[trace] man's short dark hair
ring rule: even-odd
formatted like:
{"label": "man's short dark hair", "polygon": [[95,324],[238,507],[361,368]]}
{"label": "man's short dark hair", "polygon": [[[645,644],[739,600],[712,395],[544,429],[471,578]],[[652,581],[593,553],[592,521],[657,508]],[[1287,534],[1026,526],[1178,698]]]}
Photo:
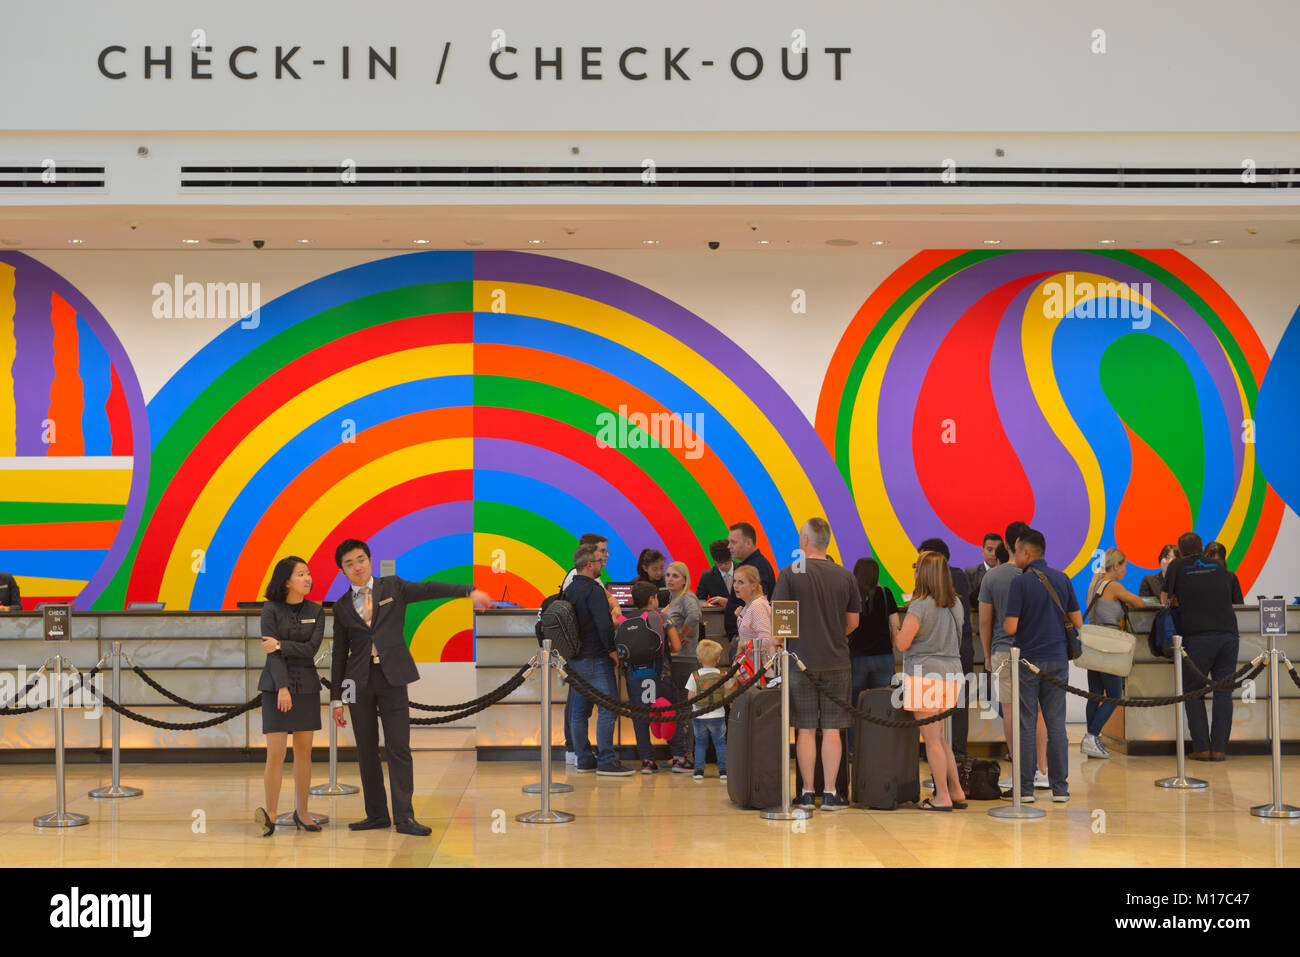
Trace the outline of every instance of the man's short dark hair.
{"label": "man's short dark hair", "polygon": [[1226,562],[1227,550],[1223,543],[1214,541],[1204,545],[1203,554],[1206,558],[1217,561]]}
{"label": "man's short dark hair", "polygon": [[357,549],[361,549],[369,559],[372,555],[366,542],[353,538],[349,538],[342,542],[335,550],[335,556],[336,566],[341,569],[344,556]]}
{"label": "man's short dark hair", "polygon": [[1178,543],[1178,549],[1180,556],[1189,557],[1203,553],[1202,539],[1194,532],[1189,531],[1179,536]]}
{"label": "man's short dark hair", "polygon": [[595,561],[596,551],[596,546],[593,544],[580,544],[574,554],[574,569],[580,572],[589,564]]}
{"label": "man's short dark hair", "polygon": [[940,538],[935,538],[925,539],[918,547],[918,552],[931,551],[936,552],[943,556],[946,562],[950,560],[950,554],[949,549],[945,542]]}
{"label": "man's short dark hair", "polygon": [[579,540],[579,545],[589,544],[595,546],[608,541],[607,537],[594,533],[584,533]]}
{"label": "man's short dark hair", "polygon": [[986,532],[982,540],[982,544],[986,544],[988,541],[993,540],[1001,543],[1003,540],[1002,536],[996,532]]}
{"label": "man's short dark hair", "polygon": [[1045,554],[1045,538],[1041,532],[1032,528],[1028,528],[1018,537],[1018,545],[1025,545],[1040,557]]}
{"label": "man's short dark hair", "polygon": [[1000,564],[1006,564],[1010,562],[1010,554],[1005,543],[1000,541],[995,551],[995,555]]}
{"label": "man's short dark hair", "polygon": [[716,565],[732,561],[727,541],[724,539],[712,542],[709,547],[710,556],[714,564]]}
{"label": "man's short dark hair", "polygon": [[729,526],[729,531],[737,531],[741,532],[742,536],[752,542],[756,542],[757,538],[755,529],[752,525],[746,522],[740,522]]}
{"label": "man's short dark hair", "polygon": [[1007,547],[1009,552],[1013,553],[1017,546],[1018,540],[1023,533],[1029,529],[1028,523],[1018,520],[1009,524],[1006,529],[1003,540]]}
{"label": "man's short dark hair", "polygon": [[643,609],[648,605],[649,601],[657,595],[659,589],[653,582],[643,580],[632,583],[632,600],[634,608]]}

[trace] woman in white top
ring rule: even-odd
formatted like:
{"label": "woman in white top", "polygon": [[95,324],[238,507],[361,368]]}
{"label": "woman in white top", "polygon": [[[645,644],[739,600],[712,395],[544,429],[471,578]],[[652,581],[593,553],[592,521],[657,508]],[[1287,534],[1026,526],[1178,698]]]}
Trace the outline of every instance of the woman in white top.
{"label": "woman in white top", "polygon": [[[1144,599],[1129,592],[1121,582],[1128,572],[1125,554],[1116,547],[1104,551],[1101,567],[1095,572],[1085,597],[1085,617],[1089,623],[1126,631],[1126,608],[1145,608]],[[1118,706],[1111,704],[1102,704],[1089,700],[1086,706],[1086,731],[1080,746],[1083,754],[1096,758],[1109,758],[1109,753],[1100,740],[1101,730]],[[1123,680],[1119,676],[1087,670],[1089,692],[1120,698],[1123,693]]]}
{"label": "woman in white top", "polygon": [[[760,650],[765,659],[775,654],[781,643],[773,637],[771,605],[764,593],[758,571],[753,566],[743,565],[735,570],[734,589],[737,598],[745,604],[736,612],[738,633],[732,661],[751,655],[751,643]],[[753,672],[747,668],[741,674],[742,681]]]}

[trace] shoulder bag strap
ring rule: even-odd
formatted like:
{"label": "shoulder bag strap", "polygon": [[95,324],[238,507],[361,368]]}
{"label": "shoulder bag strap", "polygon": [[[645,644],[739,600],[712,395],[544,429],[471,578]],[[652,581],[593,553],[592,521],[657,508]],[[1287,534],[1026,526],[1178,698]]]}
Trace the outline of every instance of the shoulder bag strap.
{"label": "shoulder bag strap", "polygon": [[1044,585],[1061,615],[1067,635],[1074,629],[1073,623],[1069,621],[1057,592],[1051,584],[1047,577],[1039,570],[1033,567],[1032,571]]}

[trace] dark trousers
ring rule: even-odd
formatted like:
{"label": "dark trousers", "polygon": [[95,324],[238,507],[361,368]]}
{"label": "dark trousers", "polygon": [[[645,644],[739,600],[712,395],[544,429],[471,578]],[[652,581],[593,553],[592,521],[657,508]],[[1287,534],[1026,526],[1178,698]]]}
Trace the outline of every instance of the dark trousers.
{"label": "dark trousers", "polygon": [[357,701],[349,705],[361,774],[366,818],[388,818],[388,810],[379,751],[378,726],[382,720],[392,793],[392,821],[399,822],[413,819],[412,799],[413,791],[413,766],[410,748],[410,723],[408,694],[406,685],[394,687],[387,681],[380,666],[372,662],[366,687],[357,690]]}
{"label": "dark trousers", "polygon": [[[696,660],[673,660],[670,671],[673,694],[668,696],[676,705],[683,702],[690,696],[685,685],[692,673],[699,666]],[[669,742],[670,755],[674,758],[688,759],[693,752],[694,746],[694,736],[692,720],[678,719],[673,737]]]}
{"label": "dark trousers", "polygon": [[[1231,689],[1213,692],[1212,722],[1208,724],[1204,699],[1191,699],[1185,703],[1192,753],[1211,751],[1226,753],[1232,723],[1233,703]],[[1204,633],[1184,637],[1183,642],[1189,659],[1205,674],[1218,681],[1231,675],[1236,671],[1239,647],[1239,636],[1227,633]],[[1205,684],[1184,664],[1183,677],[1185,691],[1196,690]]]}
{"label": "dark trousers", "polygon": [[[963,692],[959,708],[952,716],[952,738],[951,745],[954,752],[964,754],[967,750],[969,723],[969,702]],[[963,674],[964,688],[971,688],[968,676],[973,673],[974,657],[972,638],[964,638],[959,645],[959,652],[961,667]]]}

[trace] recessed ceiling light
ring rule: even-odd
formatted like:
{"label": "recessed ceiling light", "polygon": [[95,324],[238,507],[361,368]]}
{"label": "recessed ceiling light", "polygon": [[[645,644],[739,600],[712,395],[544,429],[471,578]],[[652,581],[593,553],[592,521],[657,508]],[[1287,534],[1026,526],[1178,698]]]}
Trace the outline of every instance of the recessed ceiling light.
{"label": "recessed ceiling light", "polygon": [[1216,245],[1223,244],[1225,241],[1221,239],[1212,239],[1205,241],[1210,245]]}
{"label": "recessed ceiling light", "polygon": [[485,241],[481,239],[466,239],[464,241],[466,245],[471,246],[481,246],[485,244]]}
{"label": "recessed ceiling light", "polygon": [[70,244],[84,244],[86,241],[83,239],[76,238],[66,240]]}
{"label": "recessed ceiling light", "polygon": [[829,246],[838,247],[846,247],[855,246],[859,243],[855,240],[844,238],[837,238],[826,240],[824,244]]}
{"label": "recessed ceiling light", "polygon": [[1190,246],[1196,243],[1196,239],[1179,239],[1175,241],[1176,245],[1183,246]]}
{"label": "recessed ceiling light", "polygon": [[760,239],[756,241],[757,245],[769,245],[771,241],[764,239]]}
{"label": "recessed ceiling light", "polygon": [[182,243],[190,245],[199,244],[201,240],[192,238],[186,238],[181,240]]}
{"label": "recessed ceiling light", "polygon": [[1102,239],[1097,242],[1101,245],[1114,245],[1118,242],[1113,239]]}
{"label": "recessed ceiling light", "polygon": [[431,241],[427,239],[413,239],[411,243],[418,245],[425,245],[430,243]]}
{"label": "recessed ceiling light", "polygon": [[888,241],[882,240],[875,240],[871,241],[871,245],[876,247],[880,247],[888,245]]}
{"label": "recessed ceiling light", "polygon": [[235,238],[222,237],[208,239],[208,243],[220,245],[232,245],[239,244],[241,241]]}
{"label": "recessed ceiling light", "polygon": [[661,242],[656,239],[645,239],[641,241],[645,245],[657,245]]}
{"label": "recessed ceiling light", "polygon": [[545,244],[546,240],[542,239],[530,239],[527,244],[534,245],[540,245]]}
{"label": "recessed ceiling light", "polygon": [[10,239],[0,239],[0,243],[9,246],[17,246],[21,244],[22,240]]}
{"label": "recessed ceiling light", "polygon": [[[1300,237],[1285,240],[1289,244],[1300,245]],[[11,242],[6,240],[5,242],[7,243]]]}
{"label": "recessed ceiling light", "polygon": [[300,238],[295,241],[299,244],[310,244],[314,242],[314,240],[307,238]]}
{"label": "recessed ceiling light", "polygon": [[1001,244],[1001,240],[997,239],[984,239],[982,244],[988,245],[995,246]]}

